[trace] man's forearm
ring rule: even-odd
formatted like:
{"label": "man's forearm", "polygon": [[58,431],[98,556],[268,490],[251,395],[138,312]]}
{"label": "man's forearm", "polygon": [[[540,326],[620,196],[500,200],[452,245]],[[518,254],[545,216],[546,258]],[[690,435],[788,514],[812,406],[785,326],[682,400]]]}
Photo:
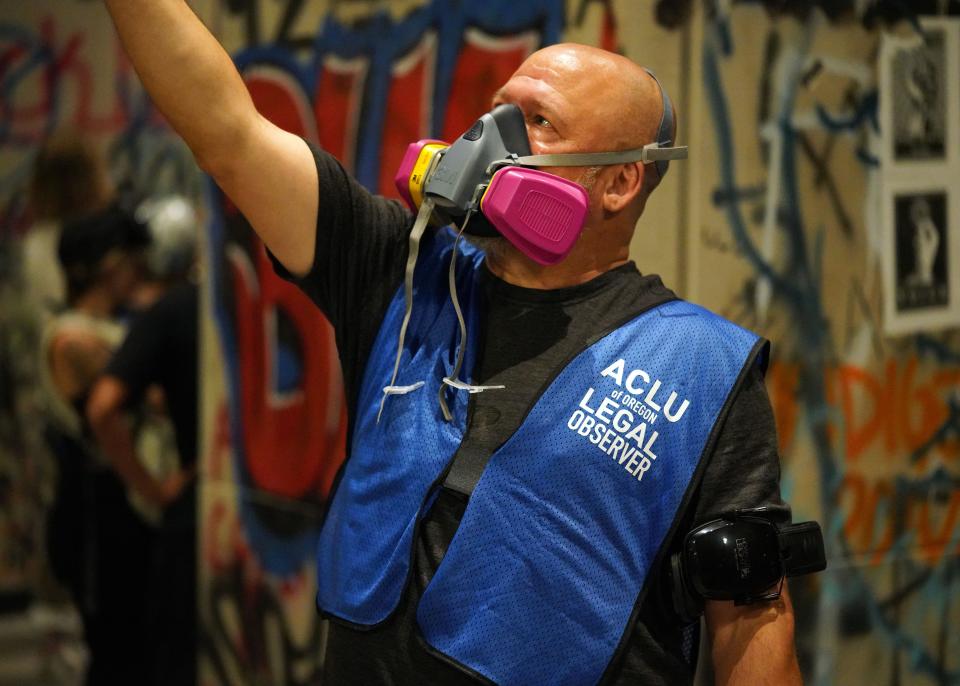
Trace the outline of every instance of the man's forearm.
{"label": "man's forearm", "polygon": [[794,646],[794,614],[789,594],[785,583],[782,596],[777,601],[737,607],[733,602],[707,601],[705,615],[710,636],[716,683],[720,686],[743,684],[752,684],[776,686],[800,686],[802,682]]}
{"label": "man's forearm", "polygon": [[210,173],[274,254],[290,272],[301,276],[307,273],[313,264],[318,212],[318,176],[312,154],[302,139],[281,129],[260,116],[243,81],[228,55],[183,0],[105,0],[120,34],[123,43],[152,100],[187,143],[202,168]]}
{"label": "man's forearm", "polygon": [[242,138],[253,130],[258,115],[243,81],[229,56],[184,0],[105,0],[126,51],[151,98],[173,127],[184,139],[201,165],[208,170],[218,165],[242,144]]}

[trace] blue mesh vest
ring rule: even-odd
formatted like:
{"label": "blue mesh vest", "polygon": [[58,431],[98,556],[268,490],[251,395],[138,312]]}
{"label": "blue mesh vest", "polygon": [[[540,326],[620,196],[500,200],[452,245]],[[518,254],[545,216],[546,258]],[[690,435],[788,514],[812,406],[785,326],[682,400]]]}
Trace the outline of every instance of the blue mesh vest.
{"label": "blue mesh vest", "polygon": [[[689,498],[734,391],[752,365],[762,363],[766,342],[698,306],[674,299],[652,307],[600,337],[549,378],[518,430],[493,454],[473,492],[456,534],[417,608],[417,626],[430,649],[482,679],[501,684],[595,684],[624,644],[638,612],[648,574],[659,565],[666,540]],[[447,289],[446,273],[452,251],[451,235],[444,230],[425,240],[415,276],[414,304],[396,385],[425,384],[413,392],[388,398],[379,424],[376,420],[383,388],[390,380],[404,307],[402,287],[389,306],[367,364],[357,406],[350,451],[322,529],[318,547],[318,605],[323,614],[358,627],[372,627],[389,618],[398,605],[411,573],[414,539],[465,433],[469,394],[449,390],[454,421],[444,422],[437,400],[442,378],[453,372],[459,329]],[[473,369],[478,327],[478,276],[483,254],[468,247],[457,258],[457,287],[469,328],[463,378]]]}

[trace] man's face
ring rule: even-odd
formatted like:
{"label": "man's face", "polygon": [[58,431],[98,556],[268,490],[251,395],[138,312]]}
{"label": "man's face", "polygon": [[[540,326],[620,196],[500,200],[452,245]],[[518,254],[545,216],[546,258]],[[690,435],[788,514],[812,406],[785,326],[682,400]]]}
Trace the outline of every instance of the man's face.
{"label": "man's face", "polygon": [[[547,47],[532,54],[494,95],[491,105],[514,104],[522,111],[532,154],[621,151],[640,148],[654,140],[663,114],[663,104],[656,80],[641,67],[626,57],[588,46],[572,44],[560,44]],[[587,189],[590,204],[581,239],[590,231],[589,251],[625,250],[647,194],[645,180],[648,167],[638,162],[598,167],[543,167],[545,171],[578,183]],[[493,248],[507,250],[504,239],[494,238],[483,242],[489,260]],[[593,231],[601,226],[611,230]]]}
{"label": "man's face", "polygon": [[[658,87],[642,68],[624,57],[585,46],[557,45],[538,51],[529,57],[494,96],[492,106],[505,103],[517,105],[523,113],[532,153],[537,154],[623,150],[640,147],[654,138],[656,126],[662,112]],[[592,216],[601,211],[603,193],[623,166],[616,165],[608,167],[551,167],[544,170],[585,185],[590,195]]]}
{"label": "man's face", "polygon": [[[543,154],[606,150],[602,141],[596,141],[599,126],[592,125],[580,97],[585,89],[584,79],[575,78],[583,72],[583,65],[574,57],[564,56],[544,60],[539,52],[526,61],[494,96],[492,106],[511,104],[518,106],[523,113],[532,154]],[[550,167],[547,171],[579,182],[588,169],[581,167]]]}

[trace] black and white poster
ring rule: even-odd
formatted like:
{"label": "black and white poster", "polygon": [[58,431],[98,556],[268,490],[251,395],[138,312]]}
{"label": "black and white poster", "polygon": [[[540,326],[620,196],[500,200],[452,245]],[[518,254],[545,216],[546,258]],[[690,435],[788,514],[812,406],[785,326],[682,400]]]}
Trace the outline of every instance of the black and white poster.
{"label": "black and white poster", "polygon": [[893,157],[898,162],[928,160],[944,160],[947,147],[947,79],[946,31],[938,28],[931,28],[918,35],[916,45],[896,50],[892,56],[890,94],[891,98],[893,131]]}
{"label": "black and white poster", "polygon": [[940,17],[922,19],[919,25],[885,35],[880,55],[880,104],[882,183],[884,202],[882,214],[883,237],[881,249],[884,280],[884,331],[891,336],[960,327],[960,136],[960,19]]}
{"label": "black and white poster", "polygon": [[883,253],[885,289],[885,331],[892,336],[960,327],[960,237],[958,231],[960,212],[960,194],[949,178],[940,179],[938,183],[927,183],[922,177],[887,185],[884,213],[886,227]]}
{"label": "black and white poster", "polygon": [[949,305],[950,295],[947,258],[949,243],[947,211],[947,193],[908,193],[897,195],[894,200],[895,230],[896,310],[900,312],[929,308],[943,308]]}

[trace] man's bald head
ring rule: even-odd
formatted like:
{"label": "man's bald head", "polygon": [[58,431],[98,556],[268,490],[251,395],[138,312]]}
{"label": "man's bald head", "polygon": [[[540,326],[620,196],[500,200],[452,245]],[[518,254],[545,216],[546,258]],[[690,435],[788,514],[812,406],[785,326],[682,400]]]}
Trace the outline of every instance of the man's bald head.
{"label": "man's bald head", "polygon": [[534,53],[522,64],[515,74],[551,74],[566,91],[579,123],[590,124],[588,129],[612,146],[603,150],[638,148],[654,140],[663,112],[663,103],[660,89],[656,82],[644,68],[624,56],[592,46],[566,43],[549,46]]}
{"label": "man's bald head", "polygon": [[[532,154],[590,153],[639,149],[656,141],[663,113],[663,94],[656,80],[643,68],[623,56],[593,47],[575,44],[555,44],[530,55],[493,97],[492,105],[514,104],[522,111]],[[629,247],[636,224],[644,209],[646,200],[661,178],[654,164],[632,162],[592,167],[548,167],[549,172],[574,181],[586,188],[590,199],[588,218],[573,250],[562,263],[545,269],[524,257],[503,238],[486,239],[487,262],[494,273],[515,283],[537,287],[556,287],[580,283],[628,261]]]}
{"label": "man's bald head", "polygon": [[[548,46],[530,55],[495,96],[494,103],[511,102],[519,106],[527,119],[531,145],[535,153],[594,152],[640,148],[655,141],[663,114],[663,99],[661,90],[655,79],[642,67],[624,56],[591,46],[566,43]],[[660,180],[654,165],[645,165],[641,189],[636,204],[640,212],[647,196]],[[547,129],[536,116],[551,124]]]}
{"label": "man's bald head", "polygon": [[598,142],[607,143],[603,150],[638,148],[654,140],[663,112],[663,102],[657,82],[644,68],[624,56],[595,47],[573,43],[560,43],[536,51],[521,64],[510,80],[540,80],[559,93],[567,110],[564,114],[569,121]]}

